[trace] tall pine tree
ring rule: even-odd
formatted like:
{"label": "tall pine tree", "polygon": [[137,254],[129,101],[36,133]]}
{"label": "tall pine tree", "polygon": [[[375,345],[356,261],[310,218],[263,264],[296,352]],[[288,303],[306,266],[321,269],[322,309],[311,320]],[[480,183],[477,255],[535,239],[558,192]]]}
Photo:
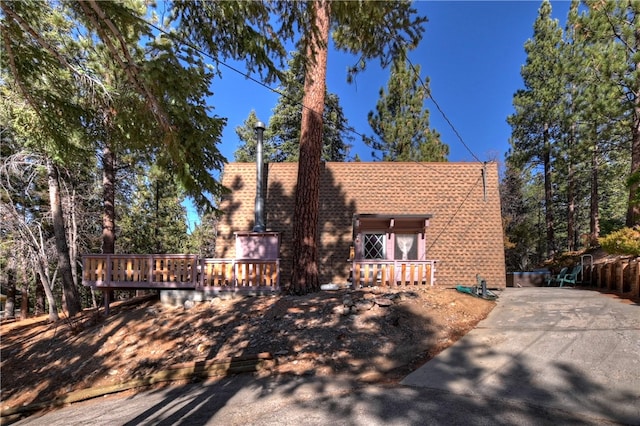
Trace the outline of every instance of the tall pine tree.
{"label": "tall pine tree", "polygon": [[[304,78],[303,69],[303,57],[297,51],[289,62],[289,70],[285,72],[281,78],[280,91],[281,95],[274,109],[263,136],[263,154],[266,162],[294,162],[298,160],[302,113],[305,107],[302,102]],[[350,147],[348,143],[353,140],[348,122],[340,105],[339,96],[327,92],[325,96],[325,105],[323,115],[323,144],[322,161],[345,161]],[[251,162],[255,161],[256,137],[254,128],[257,118],[253,110],[243,124],[235,129],[241,144],[234,154],[236,161]]]}
{"label": "tall pine tree", "polygon": [[620,99],[628,121],[628,130],[630,146],[630,170],[628,174],[628,201],[626,223],[628,227],[640,225],[640,67],[640,2],[629,0],[621,0],[605,2],[590,0],[585,2],[589,9],[589,15],[584,18],[585,30],[589,32],[589,37],[595,40],[611,53],[597,71],[598,75],[613,82],[617,85]]}
{"label": "tall pine tree", "polygon": [[[299,161],[293,229],[293,273],[288,287],[293,293],[302,294],[319,289],[317,257],[318,231],[319,186],[323,141],[323,117],[326,89],[326,67],[330,32],[336,49],[356,55],[359,61],[349,70],[349,76],[365,69],[368,60],[378,59],[384,68],[406,50],[415,48],[422,37],[424,17],[417,16],[409,1],[368,2],[319,0],[306,2],[245,2],[229,7],[224,2],[178,3],[176,15],[197,41],[217,57],[222,43],[226,43],[230,33],[238,34],[249,48],[244,56],[249,70],[264,71],[266,81],[278,75],[276,63],[268,60],[271,56],[281,60],[285,57],[284,43],[299,35],[296,45],[304,54],[304,90],[299,149]],[[218,25],[217,18],[221,16],[232,16],[236,20],[230,25]]]}
{"label": "tall pine tree", "polygon": [[557,21],[551,18],[551,3],[545,0],[540,7],[534,26],[534,35],[524,44],[527,55],[526,62],[521,71],[525,88],[515,93],[513,102],[516,112],[507,119],[512,128],[511,144],[513,148],[512,160],[519,164],[536,163],[543,167],[545,195],[545,218],[547,254],[554,255],[556,248],[553,207],[552,154],[552,144],[558,135],[560,118],[559,111],[562,105],[563,93],[562,81],[560,77],[560,48],[562,44],[562,32]]}
{"label": "tall pine tree", "polygon": [[429,95],[428,88],[422,85],[419,80],[420,66],[412,67],[407,61],[398,59],[392,65],[386,90],[382,87],[379,93],[380,97],[376,106],[376,112],[370,111],[368,115],[368,121],[378,138],[370,138],[370,146],[382,153],[382,159],[386,161],[445,161],[449,152],[449,147],[440,141],[440,135],[434,130],[429,127],[429,112],[424,105],[426,100]]}

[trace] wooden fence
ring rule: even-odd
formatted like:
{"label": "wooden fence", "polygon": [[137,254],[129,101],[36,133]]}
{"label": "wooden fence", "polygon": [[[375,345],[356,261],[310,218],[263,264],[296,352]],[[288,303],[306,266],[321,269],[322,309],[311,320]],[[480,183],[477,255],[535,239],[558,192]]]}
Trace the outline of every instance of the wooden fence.
{"label": "wooden fence", "polygon": [[262,289],[279,290],[279,259],[269,260],[245,259],[222,259],[200,258],[196,255],[170,254],[135,255],[131,254],[89,254],[83,256],[83,270],[82,281],[83,285],[99,289],[188,289],[207,290],[211,289],[224,290],[249,290]]}
{"label": "wooden fence", "polygon": [[382,286],[413,285],[434,285],[435,261],[431,260],[422,261],[412,260],[354,260],[352,268],[352,277],[353,283],[356,288],[362,286],[364,287],[377,285]]}
{"label": "wooden fence", "polygon": [[587,265],[582,272],[582,285],[594,287],[632,297],[640,297],[640,258],[634,259],[624,259],[613,262],[595,264],[591,266]]}

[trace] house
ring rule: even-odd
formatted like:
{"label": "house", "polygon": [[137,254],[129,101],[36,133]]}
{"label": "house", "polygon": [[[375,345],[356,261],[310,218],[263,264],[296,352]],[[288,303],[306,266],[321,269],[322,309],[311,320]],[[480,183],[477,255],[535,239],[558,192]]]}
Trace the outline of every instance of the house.
{"label": "house", "polygon": [[[388,280],[390,276],[398,278],[400,270],[420,271],[418,281],[446,287],[476,284],[476,274],[480,274],[491,288],[506,286],[504,250],[499,191],[498,167],[496,163],[456,162],[427,163],[407,162],[352,162],[348,163],[322,163],[320,193],[318,264],[321,283],[344,283],[352,279],[373,279],[378,282]],[[215,254],[221,258],[237,258],[236,245],[238,233],[253,230],[255,218],[256,163],[230,163],[225,166],[222,183],[232,191],[221,199],[220,208],[224,213],[219,222]],[[292,224],[298,163],[265,163],[263,184],[265,231],[279,236],[281,282],[286,286],[291,277],[292,255]]]}

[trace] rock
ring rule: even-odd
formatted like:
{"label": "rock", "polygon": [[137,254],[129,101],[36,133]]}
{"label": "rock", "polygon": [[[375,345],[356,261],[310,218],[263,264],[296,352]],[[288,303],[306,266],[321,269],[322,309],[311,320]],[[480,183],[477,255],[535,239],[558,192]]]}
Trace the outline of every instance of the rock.
{"label": "rock", "polygon": [[346,315],[350,312],[350,308],[346,306],[342,305],[338,306],[335,306],[333,309],[333,313],[337,314],[338,315]]}
{"label": "rock", "polygon": [[388,307],[392,305],[393,303],[393,301],[387,298],[376,298],[375,301],[376,304],[381,307]]}
{"label": "rock", "polygon": [[381,373],[377,371],[368,371],[361,373],[358,377],[359,380],[365,383],[375,383],[380,381],[384,379],[384,375]]}
{"label": "rock", "polygon": [[400,299],[403,300],[407,300],[418,299],[419,297],[418,293],[411,291],[407,292],[402,292],[400,295]]}
{"label": "rock", "polygon": [[338,290],[341,288],[338,284],[334,284],[330,283],[331,284],[324,284],[320,286],[321,290],[329,291],[332,290]]}
{"label": "rock", "polygon": [[191,309],[195,306],[195,302],[191,300],[186,300],[183,305],[185,310]]}
{"label": "rock", "polygon": [[372,309],[374,305],[374,301],[372,300],[360,300],[355,303],[355,309],[358,311],[364,311]]}

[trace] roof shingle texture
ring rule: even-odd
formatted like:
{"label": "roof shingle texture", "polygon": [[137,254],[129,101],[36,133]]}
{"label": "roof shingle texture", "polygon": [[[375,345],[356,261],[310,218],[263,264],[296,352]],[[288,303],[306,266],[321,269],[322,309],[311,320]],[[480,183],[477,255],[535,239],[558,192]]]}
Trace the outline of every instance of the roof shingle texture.
{"label": "roof shingle texture", "polygon": [[[432,214],[424,241],[428,260],[436,260],[436,285],[450,287],[460,284],[475,285],[477,273],[485,278],[489,287],[504,287],[506,283],[503,237],[500,204],[498,168],[496,163],[487,163],[483,177],[483,165],[479,163],[448,163],[353,162],[349,163],[324,163],[322,168],[320,194],[318,261],[321,283],[345,282],[349,273],[349,249],[353,242],[353,214]],[[253,226],[256,189],[256,163],[230,163],[225,166],[222,183],[232,191],[221,200],[220,208],[225,213],[218,226],[217,255],[223,257],[235,257],[235,232],[252,230]],[[282,283],[286,285],[291,275],[291,244],[293,216],[298,163],[272,163],[265,165],[265,221],[267,230],[280,232]]]}

